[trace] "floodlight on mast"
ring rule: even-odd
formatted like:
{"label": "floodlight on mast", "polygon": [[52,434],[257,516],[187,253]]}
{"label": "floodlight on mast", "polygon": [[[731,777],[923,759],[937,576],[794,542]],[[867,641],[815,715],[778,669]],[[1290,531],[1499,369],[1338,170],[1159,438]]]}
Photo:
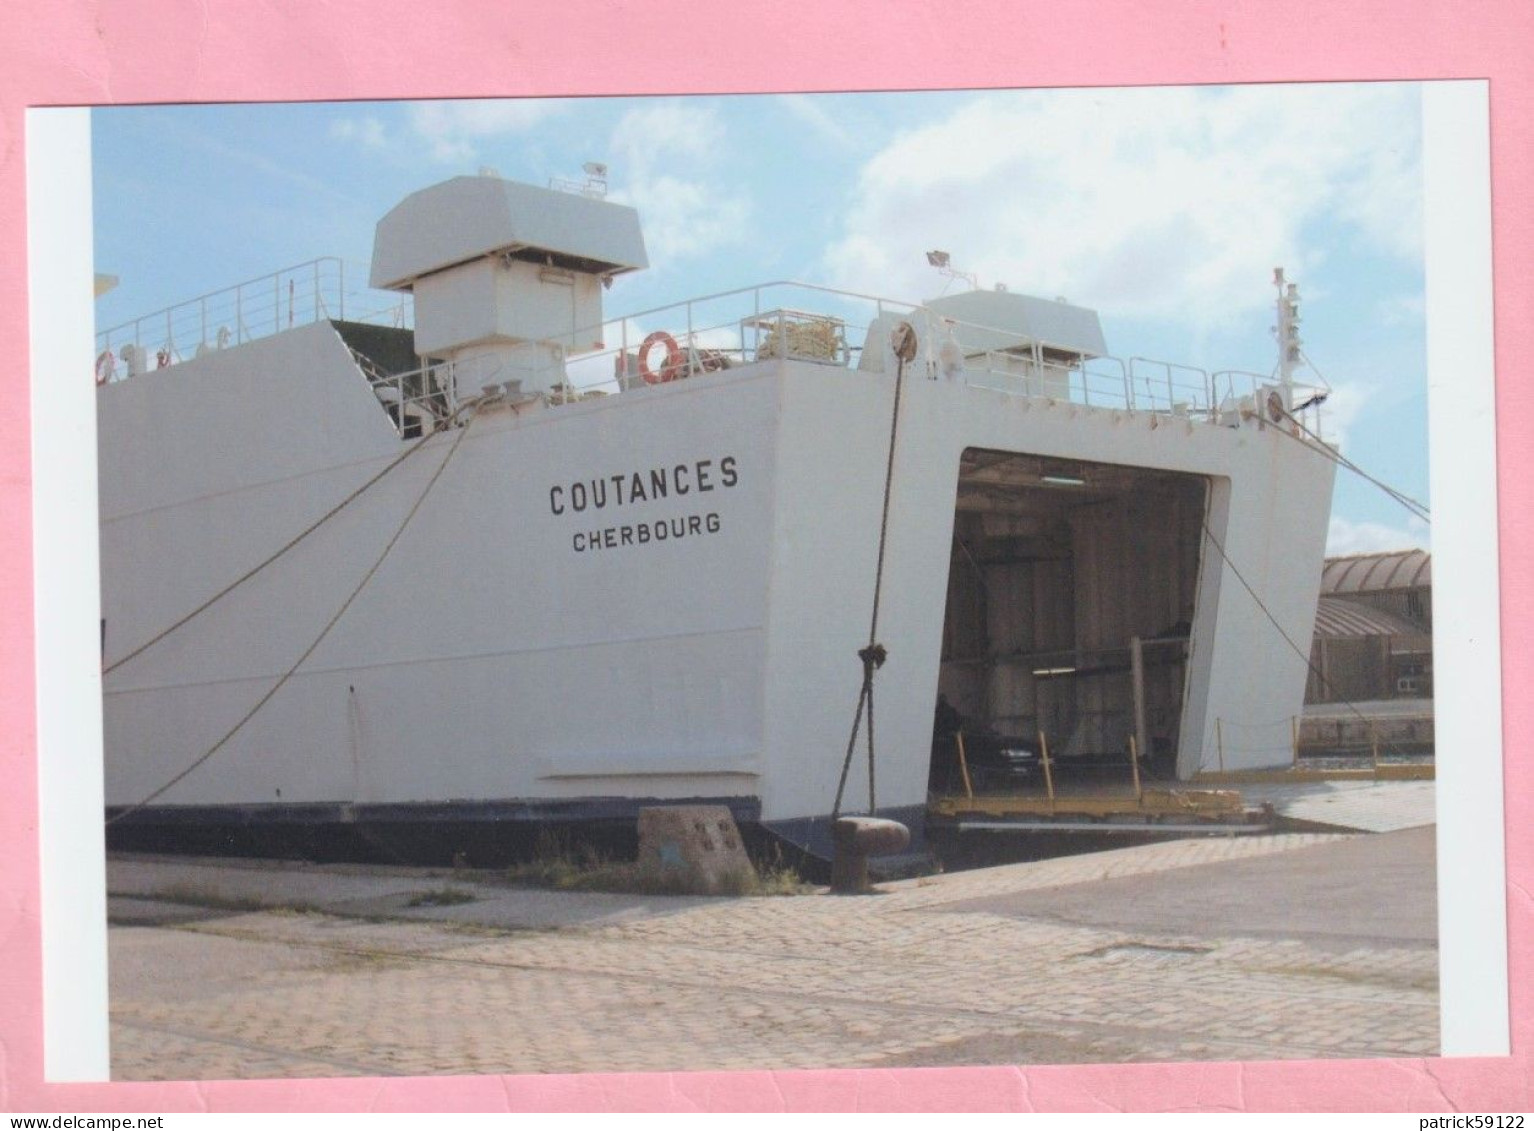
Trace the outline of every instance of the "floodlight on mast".
{"label": "floodlight on mast", "polygon": [[[950,286],[953,279],[962,279],[968,282],[972,290],[979,290],[978,279],[976,275],[958,270],[952,267],[950,254],[942,250],[933,250],[926,253],[927,260],[930,265],[938,269],[941,274],[950,281]],[[945,294],[947,289],[945,285]]]}

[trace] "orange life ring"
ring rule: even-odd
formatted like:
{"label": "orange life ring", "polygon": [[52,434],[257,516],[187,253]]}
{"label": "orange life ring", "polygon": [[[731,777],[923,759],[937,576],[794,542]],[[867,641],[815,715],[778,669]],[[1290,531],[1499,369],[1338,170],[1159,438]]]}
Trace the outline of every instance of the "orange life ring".
{"label": "orange life ring", "polygon": [[[655,331],[645,339],[639,350],[638,357],[638,364],[640,375],[647,384],[665,383],[678,379],[683,375],[687,364],[687,359],[672,336],[664,331]],[[646,360],[651,349],[655,344],[664,344],[666,351],[666,362],[658,372],[651,371]]]}
{"label": "orange life ring", "polygon": [[95,359],[95,382],[97,386],[105,385],[113,374],[115,367],[115,363],[112,352],[104,349]]}

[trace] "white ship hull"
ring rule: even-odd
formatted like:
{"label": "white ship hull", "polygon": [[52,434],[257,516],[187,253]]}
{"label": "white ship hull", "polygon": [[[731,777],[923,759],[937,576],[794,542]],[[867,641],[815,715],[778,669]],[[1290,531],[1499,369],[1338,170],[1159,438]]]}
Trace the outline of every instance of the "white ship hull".
{"label": "white ship hull", "polygon": [[[441,819],[620,815],[653,800],[715,798],[798,839],[831,811],[857,698],[874,589],[895,374],[775,359],[581,403],[480,413],[374,578],[279,693],[207,761],[132,817],[137,823],[216,813],[346,821],[364,815]],[[1275,428],[1075,404],[969,382],[933,380],[915,366],[905,380],[891,490],[878,637],[890,654],[876,681],[877,808],[919,813],[932,773],[933,704],[940,687],[966,712],[1003,728],[1044,730],[1060,756],[1118,748],[1136,726],[1126,676],[1049,683],[1029,656],[1120,649],[1182,621],[1192,634],[1163,675],[1150,677],[1149,708],[1181,776],[1285,762],[1283,729],[1302,701],[1307,662],[1274,631],[1309,646],[1334,464]],[[405,447],[332,323],[321,322],[103,387],[100,402],[104,660],[109,666],[269,555],[396,457]],[[174,633],[105,677],[108,808],[138,805],[218,742],[310,646],[382,552],[459,436],[445,430],[290,552]],[[974,453],[1015,453],[1131,469],[1092,508],[1033,483],[1010,512]],[[1054,557],[959,564],[981,522],[1001,546],[1063,530]],[[989,660],[965,657],[970,585],[987,591],[980,615]],[[842,810],[867,809],[868,780],[860,745]],[[1274,741],[1227,742],[1222,726],[1279,726]]]}

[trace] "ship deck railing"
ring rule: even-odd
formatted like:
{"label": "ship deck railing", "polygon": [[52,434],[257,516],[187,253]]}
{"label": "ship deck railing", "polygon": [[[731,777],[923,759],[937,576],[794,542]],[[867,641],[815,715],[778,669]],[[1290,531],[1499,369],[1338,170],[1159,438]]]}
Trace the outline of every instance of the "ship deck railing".
{"label": "ship deck railing", "polygon": [[[121,380],[138,372],[167,367],[216,350],[239,345],[314,322],[332,320],[361,322],[407,329],[413,325],[413,306],[409,295],[348,286],[348,264],[339,257],[320,257],[206,293],[96,332],[98,383]],[[366,271],[353,264],[350,278],[366,277]]]}
{"label": "ship deck railing", "polygon": [[[952,318],[920,304],[792,281],[775,281],[640,311],[573,332],[571,340],[602,340],[608,348],[569,359],[564,402],[643,387],[645,366],[656,379],[664,368],[665,354],[656,346],[647,360],[638,356],[646,339],[657,330],[669,333],[686,359],[680,377],[693,379],[724,369],[779,357],[853,370],[862,368],[871,328],[888,326],[890,317],[914,324],[920,348],[913,366],[924,378],[944,378],[939,350],[947,335],[980,337],[994,348],[966,353],[958,381],[1007,393],[1111,410],[1156,413],[1231,426],[1260,409],[1262,391],[1279,383],[1273,375],[1237,369],[1214,370],[1148,357],[1085,356],[1079,347]],[[1315,433],[1322,431],[1319,403],[1308,406],[1300,418]],[[1326,389],[1296,382],[1294,403],[1305,403]]]}
{"label": "ship deck railing", "polygon": [[[550,354],[545,344],[528,343],[524,363],[513,354],[492,377],[510,388],[551,388],[542,398],[559,405],[644,387],[646,364],[652,379],[689,379],[774,358],[813,362],[844,370],[865,369],[870,332],[891,329],[895,320],[912,322],[920,343],[913,370],[928,378],[945,379],[940,349],[949,336],[984,340],[990,348],[966,353],[954,380],[1018,396],[1109,410],[1158,414],[1229,426],[1262,411],[1262,391],[1278,383],[1272,375],[1232,369],[1215,371],[1176,362],[1143,357],[1090,356],[1076,346],[955,319],[917,303],[791,281],[775,281],[684,300],[573,330],[568,340],[608,342],[606,348],[569,357],[555,380],[546,380]],[[116,380],[315,321],[336,319],[409,328],[413,316],[408,296],[376,291],[348,292],[345,262],[329,257],[300,264],[133,319],[98,333],[98,382]],[[395,424],[404,433],[406,418],[442,417],[442,388],[452,388],[450,362],[434,361],[408,373],[367,375],[375,387],[392,386]],[[677,345],[684,362],[669,367],[662,348],[641,359],[643,343],[656,331],[665,331]],[[1297,414],[1314,433],[1321,434],[1319,402]],[[1322,388],[1295,384],[1294,402],[1313,401]],[[141,352],[130,364],[128,345]]]}

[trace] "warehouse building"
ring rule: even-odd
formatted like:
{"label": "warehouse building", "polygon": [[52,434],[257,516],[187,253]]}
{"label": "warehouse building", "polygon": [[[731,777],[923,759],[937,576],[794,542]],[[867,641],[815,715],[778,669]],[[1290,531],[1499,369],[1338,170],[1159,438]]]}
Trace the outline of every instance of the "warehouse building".
{"label": "warehouse building", "polygon": [[1311,660],[1313,669],[1307,685],[1306,704],[1404,699],[1432,699],[1431,556],[1423,550],[1331,557],[1324,563]]}

